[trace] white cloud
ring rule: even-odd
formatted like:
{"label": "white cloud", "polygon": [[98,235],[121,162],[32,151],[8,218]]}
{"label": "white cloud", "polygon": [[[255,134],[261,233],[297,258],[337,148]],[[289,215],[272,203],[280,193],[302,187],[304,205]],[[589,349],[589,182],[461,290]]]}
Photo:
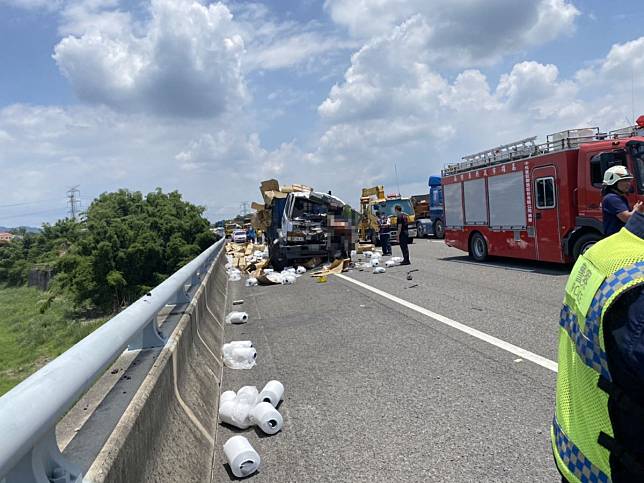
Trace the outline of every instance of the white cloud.
{"label": "white cloud", "polygon": [[63,0],[0,0],[0,6],[4,4],[13,7],[24,9],[33,10],[37,10],[52,11],[57,9],[63,4]]}
{"label": "white cloud", "polygon": [[241,68],[244,43],[233,22],[231,12],[221,3],[205,6],[194,0],[152,0],[150,7],[150,18],[145,24],[136,24],[129,14],[105,7],[113,7],[112,2],[96,0],[76,7],[72,6],[65,13],[67,21],[63,29],[76,32],[66,37],[56,46],[54,57],[60,68],[69,80],[80,99],[86,102],[106,105],[118,111],[153,113],[162,115],[186,117],[213,117],[231,109],[236,109],[248,99]]}
{"label": "white cloud", "polygon": [[[563,109],[570,109],[576,102],[578,88],[573,81],[559,81],[559,69],[553,64],[545,65],[531,61],[516,64],[510,73],[502,75],[496,90],[497,97],[505,103],[507,108],[528,113],[535,120],[552,118],[561,115]],[[577,102],[577,107],[581,106]]]}
{"label": "white cloud", "polygon": [[451,81],[437,71],[431,61],[416,53],[432,31],[423,17],[417,15],[396,26],[389,34],[370,39],[353,57],[343,82],[332,87],[327,97],[317,108],[326,128],[308,159],[333,171],[341,169],[348,175],[343,177],[346,193],[356,193],[366,183],[381,183],[393,180],[392,162],[397,161],[401,184],[415,190],[426,191],[423,181],[427,175],[438,172],[445,163],[455,161],[460,156],[500,144],[535,135],[543,139],[547,133],[587,125],[593,114],[592,105],[579,99],[580,86],[574,79],[562,79],[556,66],[530,61],[517,63],[493,85],[481,71],[474,69],[464,70]]}
{"label": "white cloud", "polygon": [[416,15],[420,16],[427,25],[427,34],[417,53],[422,57],[454,67],[463,67],[485,65],[497,61],[505,54],[516,52],[531,46],[547,42],[572,31],[575,19],[580,12],[566,0],[393,0],[325,0],[325,8],[335,22],[346,27],[352,35],[361,38],[385,35],[394,27]]}
{"label": "white cloud", "polygon": [[247,53],[244,57],[244,64],[247,70],[265,69],[270,70],[286,68],[306,63],[316,62],[321,55],[355,47],[355,43],[340,40],[336,38],[330,38],[321,33],[304,31],[287,34],[283,37],[264,39],[257,37],[249,42]]}
{"label": "white cloud", "polygon": [[606,57],[596,62],[590,67],[580,70],[577,74],[577,80],[583,83],[596,85],[601,83],[605,84],[609,83],[618,86],[622,88],[626,85],[630,88],[632,81],[636,87],[644,86],[644,50],[644,37],[639,38],[622,44],[614,44],[610,50]]}
{"label": "white cloud", "polygon": [[303,67],[309,70],[319,69],[326,59],[346,50],[358,48],[360,44],[355,41],[341,38],[325,26],[315,21],[301,23],[276,17],[264,4],[252,3],[242,3],[231,6],[237,25],[242,33],[246,48],[243,60],[244,71],[263,70],[271,70]]}
{"label": "white cloud", "polygon": [[[104,107],[89,106],[70,108],[32,106],[16,104],[0,109],[0,172],[0,189],[5,195],[5,204],[41,199],[60,198],[59,211],[50,215],[38,214],[21,218],[21,223],[37,224],[44,219],[53,220],[65,214],[64,193],[71,186],[79,183],[83,200],[90,200],[102,192],[124,188],[149,192],[158,186],[167,191],[177,189],[191,202],[209,206],[208,216],[214,220],[237,213],[241,200],[257,199],[259,181],[267,177],[278,176],[299,160],[299,151],[291,144],[284,144],[271,151],[262,147],[258,135],[247,131],[249,119],[225,116],[217,121],[156,118],[138,114],[123,114]],[[4,216],[10,216],[9,226],[14,215],[51,208],[18,206],[0,211],[0,225]]]}

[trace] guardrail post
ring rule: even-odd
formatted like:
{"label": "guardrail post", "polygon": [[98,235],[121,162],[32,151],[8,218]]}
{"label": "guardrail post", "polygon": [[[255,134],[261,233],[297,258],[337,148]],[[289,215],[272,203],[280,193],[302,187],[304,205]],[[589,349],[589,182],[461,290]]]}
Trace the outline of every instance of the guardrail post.
{"label": "guardrail post", "polygon": [[3,479],[1,483],[81,483],[83,476],[79,467],[65,459],[58,448],[54,428],[51,428],[46,434],[12,469]]}
{"label": "guardrail post", "polygon": [[151,321],[133,337],[128,344],[128,350],[134,350],[154,348],[164,346],[166,341],[160,332],[159,332],[155,316]]}

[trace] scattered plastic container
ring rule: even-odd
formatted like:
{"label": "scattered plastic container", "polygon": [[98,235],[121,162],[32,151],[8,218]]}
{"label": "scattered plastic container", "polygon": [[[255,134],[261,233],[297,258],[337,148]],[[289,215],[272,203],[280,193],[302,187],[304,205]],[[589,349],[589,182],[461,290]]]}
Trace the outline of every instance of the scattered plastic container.
{"label": "scattered plastic container", "polygon": [[283,384],[279,381],[275,380],[270,380],[265,386],[259,394],[259,400],[262,402],[266,402],[271,403],[273,407],[277,407],[277,406],[282,399],[284,392],[284,388]]}
{"label": "scattered plastic container", "polygon": [[239,324],[246,323],[248,320],[248,313],[244,312],[233,311],[228,314],[225,319],[227,323],[232,324]]}
{"label": "scattered plastic container", "polygon": [[244,436],[236,435],[227,440],[223,446],[223,450],[232,472],[237,478],[244,478],[250,476],[258,470],[261,463],[261,459],[258,453]]}
{"label": "scattered plastic container", "polygon": [[283,419],[280,413],[268,402],[259,402],[253,409],[250,414],[250,419],[252,423],[256,425],[265,433],[270,435],[275,434],[281,430],[283,425]]}

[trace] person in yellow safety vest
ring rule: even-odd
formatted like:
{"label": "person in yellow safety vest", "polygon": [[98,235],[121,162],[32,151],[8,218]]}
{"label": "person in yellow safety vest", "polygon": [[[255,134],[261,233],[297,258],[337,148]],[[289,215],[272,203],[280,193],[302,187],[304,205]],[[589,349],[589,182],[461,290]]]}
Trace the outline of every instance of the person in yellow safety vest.
{"label": "person in yellow safety vest", "polygon": [[564,482],[644,482],[644,210],[638,209],[619,232],[597,243],[578,259],[567,282],[560,323],[559,356],[555,410],[551,431],[551,441],[554,458]]}

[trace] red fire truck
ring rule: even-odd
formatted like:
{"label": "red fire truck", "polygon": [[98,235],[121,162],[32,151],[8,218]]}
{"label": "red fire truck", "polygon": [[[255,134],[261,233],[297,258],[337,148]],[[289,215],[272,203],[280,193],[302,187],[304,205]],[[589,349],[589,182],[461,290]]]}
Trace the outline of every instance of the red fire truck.
{"label": "red fire truck", "polygon": [[442,179],[445,209],[445,241],[447,245],[468,252],[474,260],[483,261],[490,255],[564,263],[572,262],[589,247],[602,238],[601,186],[605,169],[620,164],[626,166],[635,176],[634,191],[627,196],[631,205],[638,200],[644,200],[644,116],[640,116],[635,126],[600,134],[598,128],[575,129],[548,135],[545,143],[537,145],[535,136],[465,157],[459,163],[447,165],[442,172]]}

